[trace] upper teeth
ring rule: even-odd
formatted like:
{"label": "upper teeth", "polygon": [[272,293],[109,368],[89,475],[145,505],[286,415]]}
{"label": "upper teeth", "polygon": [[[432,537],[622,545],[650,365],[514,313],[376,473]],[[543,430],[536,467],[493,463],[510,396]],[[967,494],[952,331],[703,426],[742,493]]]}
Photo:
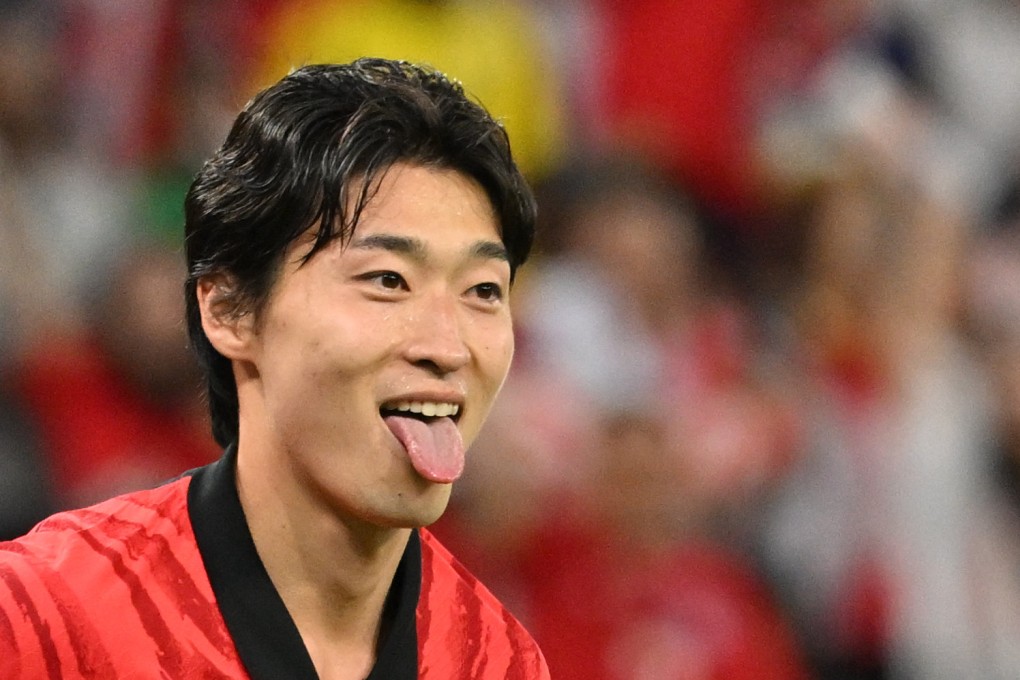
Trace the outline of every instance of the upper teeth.
{"label": "upper teeth", "polygon": [[459,411],[459,405],[454,403],[434,402],[405,401],[395,404],[395,410],[403,412],[408,412],[420,414],[427,417],[444,417],[456,415]]}

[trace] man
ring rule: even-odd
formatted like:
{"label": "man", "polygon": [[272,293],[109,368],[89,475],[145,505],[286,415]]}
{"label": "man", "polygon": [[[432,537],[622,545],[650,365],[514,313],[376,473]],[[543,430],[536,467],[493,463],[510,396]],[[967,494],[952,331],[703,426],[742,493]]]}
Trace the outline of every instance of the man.
{"label": "man", "polygon": [[220,460],[163,486],[48,519],[20,540],[0,545],[0,677],[478,678],[548,678],[545,661],[525,629],[422,527],[438,518],[509,366],[513,345],[507,290],[531,246],[535,201],[510,156],[505,132],[443,76],[405,63],[362,59],[347,66],[305,66],[255,97],[238,118],[222,147],[198,174],[186,198],[187,321],[207,377],[214,435],[226,452]]}

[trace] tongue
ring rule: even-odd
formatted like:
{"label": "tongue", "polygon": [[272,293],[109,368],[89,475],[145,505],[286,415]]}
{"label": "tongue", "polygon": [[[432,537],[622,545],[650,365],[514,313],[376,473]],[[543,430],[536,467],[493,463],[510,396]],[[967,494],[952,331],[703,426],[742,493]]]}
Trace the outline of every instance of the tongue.
{"label": "tongue", "polygon": [[385,417],[386,424],[406,450],[413,466],[421,476],[431,481],[441,483],[450,483],[457,479],[463,471],[465,458],[463,440],[453,420],[449,418],[434,419],[427,423],[415,418],[391,415]]}

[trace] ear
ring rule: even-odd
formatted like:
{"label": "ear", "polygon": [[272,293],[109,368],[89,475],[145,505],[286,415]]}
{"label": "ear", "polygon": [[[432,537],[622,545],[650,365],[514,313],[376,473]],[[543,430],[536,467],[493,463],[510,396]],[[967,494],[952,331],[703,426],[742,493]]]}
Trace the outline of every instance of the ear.
{"label": "ear", "polygon": [[249,359],[255,337],[253,315],[248,313],[240,313],[232,303],[233,281],[226,275],[215,275],[199,279],[196,292],[203,330],[213,347],[226,358],[233,360]]}

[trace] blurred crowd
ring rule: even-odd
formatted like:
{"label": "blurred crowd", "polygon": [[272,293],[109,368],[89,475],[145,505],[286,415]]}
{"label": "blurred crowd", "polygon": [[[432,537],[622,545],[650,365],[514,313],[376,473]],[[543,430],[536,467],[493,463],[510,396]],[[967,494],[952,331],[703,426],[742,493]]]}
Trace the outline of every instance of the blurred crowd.
{"label": "blurred crowd", "polygon": [[1,0],[0,13],[0,539],[18,535],[47,513],[164,480],[217,457],[182,323],[182,199],[190,179],[248,97],[295,65],[376,55],[427,62],[451,74],[506,124],[517,158],[540,196],[538,249],[513,291],[518,353],[503,393],[435,532],[523,619],[541,643],[557,680],[873,680],[1006,679],[1020,676],[1020,2],[1003,0]]}

